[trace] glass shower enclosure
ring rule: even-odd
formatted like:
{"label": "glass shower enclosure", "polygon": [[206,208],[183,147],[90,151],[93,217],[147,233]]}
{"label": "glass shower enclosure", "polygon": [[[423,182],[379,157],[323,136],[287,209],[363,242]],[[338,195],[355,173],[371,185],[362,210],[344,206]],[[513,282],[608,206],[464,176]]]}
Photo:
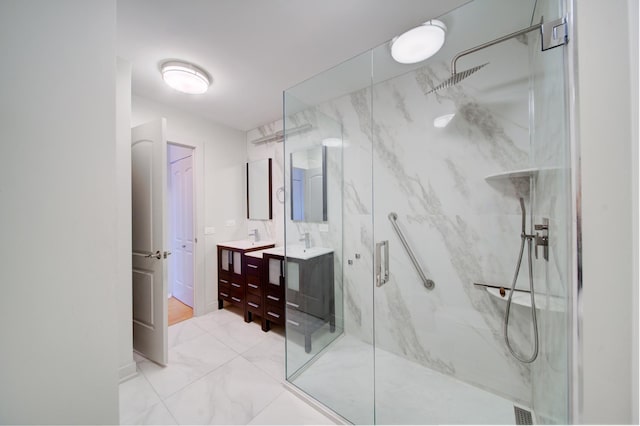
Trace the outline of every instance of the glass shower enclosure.
{"label": "glass shower enclosure", "polygon": [[[460,52],[540,23],[558,20],[566,14],[564,0],[475,0],[438,18],[448,29],[445,45],[435,56],[415,65],[400,65],[391,58],[388,42],[284,91],[285,161],[285,202],[286,360],[287,382],[354,424],[512,423],[566,423],[570,421],[571,239],[571,169],[567,106],[566,45],[543,51],[540,30],[533,30],[462,57],[457,64],[459,71],[488,64],[451,87],[433,92],[433,88],[451,76],[451,59]],[[524,248],[520,270],[516,272],[521,243]],[[533,356],[531,363],[518,360]],[[505,328],[507,306],[510,320]]]}

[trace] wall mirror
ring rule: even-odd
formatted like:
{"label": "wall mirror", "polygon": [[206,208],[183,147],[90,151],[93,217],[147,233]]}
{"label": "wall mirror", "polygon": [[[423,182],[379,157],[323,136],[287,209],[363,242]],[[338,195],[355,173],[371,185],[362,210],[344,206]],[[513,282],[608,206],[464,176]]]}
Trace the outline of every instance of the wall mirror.
{"label": "wall mirror", "polygon": [[293,221],[318,222],[322,222],[327,221],[327,204],[326,147],[322,146],[318,146],[310,149],[298,151],[291,153],[291,212]]}
{"label": "wall mirror", "polygon": [[272,219],[272,158],[247,163],[246,167],[247,181],[247,218],[255,220],[268,220]]}

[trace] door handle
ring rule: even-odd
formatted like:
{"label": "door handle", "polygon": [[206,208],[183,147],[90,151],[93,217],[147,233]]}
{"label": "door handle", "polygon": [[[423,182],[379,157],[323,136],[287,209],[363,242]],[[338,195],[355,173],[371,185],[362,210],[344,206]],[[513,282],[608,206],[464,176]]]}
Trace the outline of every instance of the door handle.
{"label": "door handle", "polygon": [[[379,287],[383,285],[389,281],[389,244],[386,240],[380,242],[376,244],[375,271],[376,286]],[[384,271],[381,258],[384,255]],[[384,246],[384,254],[381,252]]]}
{"label": "door handle", "polygon": [[145,258],[152,258],[161,259],[162,257],[162,255],[160,251],[158,250],[154,253],[150,253],[145,256]]}

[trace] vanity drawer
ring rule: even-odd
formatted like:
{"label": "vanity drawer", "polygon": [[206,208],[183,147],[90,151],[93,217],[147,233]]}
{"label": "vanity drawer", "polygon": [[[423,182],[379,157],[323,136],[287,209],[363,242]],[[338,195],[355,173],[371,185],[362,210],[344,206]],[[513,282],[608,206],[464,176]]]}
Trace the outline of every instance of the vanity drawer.
{"label": "vanity drawer", "polygon": [[246,272],[247,277],[252,276],[260,280],[261,274],[262,261],[261,259],[249,256],[245,256]]}
{"label": "vanity drawer", "polygon": [[259,296],[254,295],[250,294],[247,294],[246,299],[247,310],[248,310],[257,314],[261,316],[263,315],[262,304],[262,298]]}
{"label": "vanity drawer", "polygon": [[245,288],[244,287],[241,281],[237,279],[231,279],[233,280],[229,280],[229,287],[231,291],[241,291]]}
{"label": "vanity drawer", "polygon": [[272,322],[279,324],[284,324],[284,320],[285,316],[283,307],[281,306],[274,305],[270,303],[266,303],[264,311],[264,318]]}
{"label": "vanity drawer", "polygon": [[232,293],[230,287],[227,285],[219,282],[218,287],[218,294],[220,299],[222,299],[230,301],[231,299],[231,295]]}
{"label": "vanity drawer", "polygon": [[282,295],[277,293],[274,293],[267,291],[265,297],[265,302],[276,306],[280,307],[284,306],[284,299]]}
{"label": "vanity drawer", "polygon": [[279,297],[283,300],[284,300],[284,286],[278,285],[274,285],[270,283],[266,282],[264,286],[264,290],[265,294],[270,294]]}
{"label": "vanity drawer", "polygon": [[243,307],[244,305],[244,299],[243,295],[237,293],[232,291],[230,294],[229,298],[225,298],[225,300],[227,300],[232,303],[238,306]]}
{"label": "vanity drawer", "polygon": [[262,295],[262,288],[260,280],[253,277],[247,276],[247,293],[253,294],[259,297]]}
{"label": "vanity drawer", "polygon": [[219,284],[220,285],[224,285],[229,286],[231,282],[232,279],[230,275],[225,273],[223,274],[219,274],[218,280]]}

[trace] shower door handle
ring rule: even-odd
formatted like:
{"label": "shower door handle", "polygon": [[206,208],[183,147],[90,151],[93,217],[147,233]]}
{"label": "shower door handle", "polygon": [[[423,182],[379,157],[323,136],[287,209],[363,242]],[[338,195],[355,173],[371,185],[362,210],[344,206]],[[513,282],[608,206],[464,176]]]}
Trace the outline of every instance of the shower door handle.
{"label": "shower door handle", "polygon": [[[389,281],[389,244],[387,240],[380,242],[376,244],[375,262],[375,272],[376,286],[379,287],[383,285]],[[381,257],[384,257],[384,262],[382,261]]]}

